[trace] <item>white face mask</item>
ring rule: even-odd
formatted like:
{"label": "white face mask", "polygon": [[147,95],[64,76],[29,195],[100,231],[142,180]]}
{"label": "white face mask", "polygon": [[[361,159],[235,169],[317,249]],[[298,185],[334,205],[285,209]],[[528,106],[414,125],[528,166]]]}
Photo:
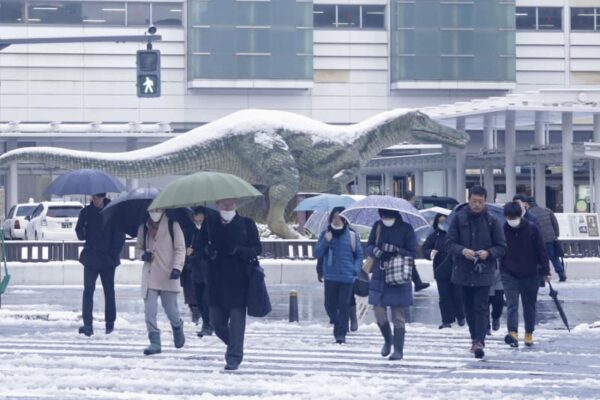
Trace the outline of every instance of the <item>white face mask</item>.
{"label": "white face mask", "polygon": [[386,227],[390,227],[394,225],[395,221],[395,218],[387,219],[388,218],[384,219],[382,217],[382,222]]}
{"label": "white face mask", "polygon": [[201,223],[195,223],[196,228],[199,230],[201,229],[202,225]]}
{"label": "white face mask", "polygon": [[236,211],[234,210],[228,211],[220,210],[220,215],[222,219],[228,222],[232,220],[235,216],[236,215]]}
{"label": "white face mask", "polygon": [[149,214],[150,217],[153,222],[159,222],[163,214],[163,212],[161,211],[150,211]]}
{"label": "white face mask", "polygon": [[340,230],[344,228],[344,225],[343,224],[337,225],[332,223],[331,225],[330,223],[331,228],[335,230]]}
{"label": "white face mask", "polygon": [[514,228],[518,227],[521,221],[521,218],[516,218],[518,219],[508,220],[507,221],[508,225],[513,228]]}

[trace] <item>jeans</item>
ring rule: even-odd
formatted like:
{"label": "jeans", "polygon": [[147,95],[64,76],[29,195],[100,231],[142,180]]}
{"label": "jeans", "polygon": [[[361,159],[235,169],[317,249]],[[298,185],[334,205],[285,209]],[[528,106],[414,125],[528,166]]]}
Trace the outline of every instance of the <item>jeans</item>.
{"label": "jeans", "polygon": [[489,308],[488,304],[489,298],[490,286],[478,286],[474,287],[464,286],[462,287],[463,297],[467,321],[471,338],[474,341],[484,343],[489,323]]}
{"label": "jeans", "polygon": [[353,283],[343,283],[325,280],[324,284],[325,296],[325,308],[330,320],[334,325],[333,335],[337,338],[346,336],[348,329],[349,312],[351,296],[353,295]]}
{"label": "jeans", "polygon": [[173,328],[174,327],[181,327],[183,324],[178,308],[177,301],[178,293],[169,291],[161,291],[153,289],[148,289],[146,297],[144,300],[145,312],[145,320],[148,333],[156,332],[160,332],[157,321],[158,299],[160,297],[162,306]]}
{"label": "jeans", "polygon": [[113,326],[116,319],[116,306],[114,284],[115,268],[110,268],[99,270],[95,270],[90,268],[84,267],[84,287],[82,305],[82,313],[84,325],[92,328],[93,322],[93,300],[96,282],[99,275],[103,287],[105,302],[105,321],[107,326]]}
{"label": "jeans", "polygon": [[203,326],[210,326],[210,313],[208,305],[208,289],[206,283],[195,283],[194,286],[195,287],[196,303],[200,312],[203,322]]}
{"label": "jeans", "polygon": [[225,357],[227,365],[233,366],[237,366],[242,363],[243,358],[244,340],[246,324],[246,308],[237,308],[229,309],[218,307],[210,307],[210,319],[216,335],[227,345]]}
{"label": "jeans", "polygon": [[516,278],[508,274],[502,274],[502,279],[506,295],[507,305],[507,327],[509,332],[513,331],[518,333],[518,321],[519,323],[518,308],[519,296],[520,296],[523,309],[526,333],[533,333],[535,327],[536,307],[538,291],[539,287],[540,277],[522,278]]}
{"label": "jeans", "polygon": [[458,285],[454,284],[449,280],[442,280],[436,279],[439,296],[439,306],[443,324],[450,324],[458,320],[465,319],[462,295],[462,288]]}
{"label": "jeans", "polygon": [[553,266],[555,271],[559,277],[565,276],[565,272],[559,256],[556,251],[555,242],[546,242],[545,245],[548,257]]}

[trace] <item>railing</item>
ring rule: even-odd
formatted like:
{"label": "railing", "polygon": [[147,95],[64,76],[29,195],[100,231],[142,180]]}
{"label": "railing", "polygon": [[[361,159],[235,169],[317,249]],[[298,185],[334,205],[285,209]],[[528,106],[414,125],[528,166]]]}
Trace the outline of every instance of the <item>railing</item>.
{"label": "railing", "polygon": [[[59,261],[78,260],[79,255],[83,248],[83,242],[76,241],[64,242],[34,241],[6,241],[6,254],[8,262],[38,262]],[[316,240],[263,240],[262,244],[263,248],[262,258],[310,260],[315,258]],[[600,240],[591,240],[563,240],[559,242],[566,258],[600,257]],[[135,240],[126,241],[121,254],[121,260],[135,260]],[[363,242],[363,247],[367,244]]]}

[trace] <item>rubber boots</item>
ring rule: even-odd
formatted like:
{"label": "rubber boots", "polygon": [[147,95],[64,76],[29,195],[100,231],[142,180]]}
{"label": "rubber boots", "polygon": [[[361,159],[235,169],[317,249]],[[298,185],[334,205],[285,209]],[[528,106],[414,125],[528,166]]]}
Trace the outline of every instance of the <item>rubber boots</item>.
{"label": "rubber boots", "polygon": [[174,342],[174,346],[177,348],[181,348],[184,346],[185,342],[185,337],[183,331],[183,323],[178,327],[176,327],[172,325],[172,329]]}
{"label": "rubber boots", "polygon": [[161,353],[161,345],[160,332],[150,332],[148,335],[150,341],[150,345],[144,350],[144,355],[151,355]]}
{"label": "rubber boots", "polygon": [[389,322],[384,323],[386,324],[378,324],[380,330],[384,339],[384,344],[382,347],[381,352],[381,356],[386,357],[391,353],[392,341],[392,335],[391,328]]}
{"label": "rubber boots", "polygon": [[357,310],[356,306],[353,306],[349,308],[350,326],[350,331],[353,332],[357,331],[358,329]]}
{"label": "rubber boots", "polygon": [[405,328],[394,328],[394,339],[393,337],[394,350],[392,354],[390,355],[389,360],[401,360],[403,357],[403,350],[405,338],[405,332],[406,332]]}

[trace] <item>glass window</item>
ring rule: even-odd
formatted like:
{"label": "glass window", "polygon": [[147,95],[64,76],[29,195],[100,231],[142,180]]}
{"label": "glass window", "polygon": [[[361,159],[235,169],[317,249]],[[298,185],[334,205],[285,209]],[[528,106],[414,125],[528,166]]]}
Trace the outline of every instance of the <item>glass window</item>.
{"label": "glass window", "polygon": [[337,28],[360,28],[360,6],[350,5],[339,5],[338,7],[338,11]]}
{"label": "glass window", "polygon": [[96,24],[100,25],[104,24],[109,25],[125,25],[125,13],[126,15],[125,3],[112,3],[110,2],[102,3],[82,2],[82,22],[85,24]]}
{"label": "glass window", "polygon": [[0,1],[0,23],[22,23],[24,18],[24,2],[14,1]]}
{"label": "glass window", "polygon": [[150,15],[150,3],[127,3],[127,25],[133,26],[134,25],[149,26],[151,22]]}
{"label": "glass window", "polygon": [[28,23],[53,24],[82,24],[82,10],[81,3],[71,2],[33,2],[28,4]]}
{"label": "glass window", "polygon": [[43,205],[40,204],[34,211],[32,214],[31,219],[40,215],[44,208]]}
{"label": "glass window", "polygon": [[20,206],[17,211],[17,216],[28,216],[36,209],[37,205],[27,205],[25,206]]}
{"label": "glass window", "polygon": [[594,24],[595,14],[595,8],[571,8],[571,30],[594,30],[595,28]]}
{"label": "glass window", "polygon": [[50,206],[46,214],[47,217],[60,218],[78,217],[82,207],[76,206]]}
{"label": "glass window", "polygon": [[160,26],[182,26],[183,4],[179,3],[152,3],[152,16],[153,24]]}
{"label": "glass window", "polygon": [[315,28],[323,27],[326,28],[335,28],[336,20],[336,5],[314,5],[313,14],[313,24]]}
{"label": "glass window", "polygon": [[13,216],[15,209],[16,206],[12,206],[6,218],[7,219],[11,219]]}
{"label": "glass window", "polygon": [[538,30],[562,30],[562,8],[556,7],[538,7]]}
{"label": "glass window", "polygon": [[521,30],[537,30],[536,21],[536,7],[516,7],[516,29]]}
{"label": "glass window", "polygon": [[385,6],[362,6],[362,28],[369,29],[381,29],[385,28]]}

